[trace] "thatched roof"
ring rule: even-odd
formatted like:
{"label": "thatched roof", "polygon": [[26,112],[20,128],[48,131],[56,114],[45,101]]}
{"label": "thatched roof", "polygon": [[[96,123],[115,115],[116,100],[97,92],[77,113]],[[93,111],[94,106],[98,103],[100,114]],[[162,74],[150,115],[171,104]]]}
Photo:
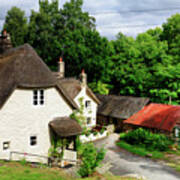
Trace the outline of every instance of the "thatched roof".
{"label": "thatched roof", "polygon": [[98,99],[102,102],[101,103],[98,109],[98,114],[101,115],[115,118],[122,119],[126,119],[133,115],[135,113],[142,109],[143,107],[149,103],[149,98],[132,97],[124,96],[105,95],[97,95]]}
{"label": "thatched roof", "polygon": [[47,66],[37,54],[31,46],[27,44],[24,45],[17,48],[13,48],[8,50],[3,54],[1,55],[0,60],[0,109],[7,99],[11,94],[15,88],[41,88],[56,87],[61,94],[64,98],[73,108],[77,108],[77,105],[75,103],[69,96],[57,81],[57,80],[53,75],[49,68]]}
{"label": "thatched roof", "polygon": [[[65,89],[69,96],[73,99],[77,96],[82,89],[82,86],[80,80],[78,80],[74,78],[60,78],[62,79],[58,79],[60,84],[61,84],[61,86]],[[97,104],[100,104],[100,101],[99,100],[89,87],[87,85],[86,91],[87,95],[91,97]],[[58,74],[57,72],[53,74],[56,75],[54,76],[58,77],[57,74]]]}
{"label": "thatched roof", "polygon": [[50,127],[55,131],[55,133],[61,137],[68,137],[72,136],[79,135],[82,133],[82,129],[80,125],[79,126],[78,122],[68,117],[60,117],[55,119],[49,123]]}

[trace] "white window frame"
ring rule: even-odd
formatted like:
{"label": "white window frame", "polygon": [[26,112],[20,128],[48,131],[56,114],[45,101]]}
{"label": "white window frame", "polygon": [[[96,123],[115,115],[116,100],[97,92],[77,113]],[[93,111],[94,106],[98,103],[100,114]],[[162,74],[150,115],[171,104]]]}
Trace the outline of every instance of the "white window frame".
{"label": "white window frame", "polygon": [[33,105],[36,106],[44,106],[45,102],[45,94],[44,96],[45,92],[44,89],[34,89],[33,92]]}

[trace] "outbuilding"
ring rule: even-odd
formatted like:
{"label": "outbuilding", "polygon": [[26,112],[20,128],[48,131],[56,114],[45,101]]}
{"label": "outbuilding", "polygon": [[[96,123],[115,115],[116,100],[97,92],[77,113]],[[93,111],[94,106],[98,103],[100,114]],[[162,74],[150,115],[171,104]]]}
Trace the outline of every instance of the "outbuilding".
{"label": "outbuilding", "polygon": [[164,133],[168,135],[174,133],[174,136],[178,138],[180,134],[180,106],[167,105],[163,104],[159,104],[151,103],[143,108],[143,109],[136,113],[126,120],[125,119],[124,123],[128,129],[141,127],[150,129],[155,132],[159,132]]}

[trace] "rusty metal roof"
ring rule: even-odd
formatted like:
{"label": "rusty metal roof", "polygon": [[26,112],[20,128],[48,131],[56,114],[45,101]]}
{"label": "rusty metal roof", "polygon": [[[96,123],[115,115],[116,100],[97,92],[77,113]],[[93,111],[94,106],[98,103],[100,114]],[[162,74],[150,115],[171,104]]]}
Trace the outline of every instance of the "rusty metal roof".
{"label": "rusty metal roof", "polygon": [[125,119],[124,123],[144,127],[162,130],[168,131],[172,131],[174,126],[176,125],[180,125],[180,106],[178,106],[159,104],[152,103],[146,106],[141,110],[126,120]]}

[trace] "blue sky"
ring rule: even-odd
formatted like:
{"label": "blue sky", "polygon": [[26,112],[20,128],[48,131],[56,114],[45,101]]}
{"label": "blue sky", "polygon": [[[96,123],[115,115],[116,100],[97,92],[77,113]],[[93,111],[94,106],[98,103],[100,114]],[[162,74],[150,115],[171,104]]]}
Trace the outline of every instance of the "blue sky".
{"label": "blue sky", "polygon": [[[110,39],[114,39],[118,32],[121,32],[127,35],[131,36],[135,36],[139,33],[143,32],[150,28],[153,28],[157,26],[161,26],[166,20],[169,17],[173,14],[180,12],[180,0],[107,0],[109,1],[103,0],[84,0],[83,10],[88,12],[93,15],[96,19],[97,29],[102,35],[107,37]],[[26,16],[29,16],[31,9],[38,10],[38,0],[0,0],[0,28],[2,28],[7,11],[13,6],[19,7],[26,12]],[[60,0],[60,8],[68,0]],[[150,11],[154,9],[164,9],[161,11]]]}

